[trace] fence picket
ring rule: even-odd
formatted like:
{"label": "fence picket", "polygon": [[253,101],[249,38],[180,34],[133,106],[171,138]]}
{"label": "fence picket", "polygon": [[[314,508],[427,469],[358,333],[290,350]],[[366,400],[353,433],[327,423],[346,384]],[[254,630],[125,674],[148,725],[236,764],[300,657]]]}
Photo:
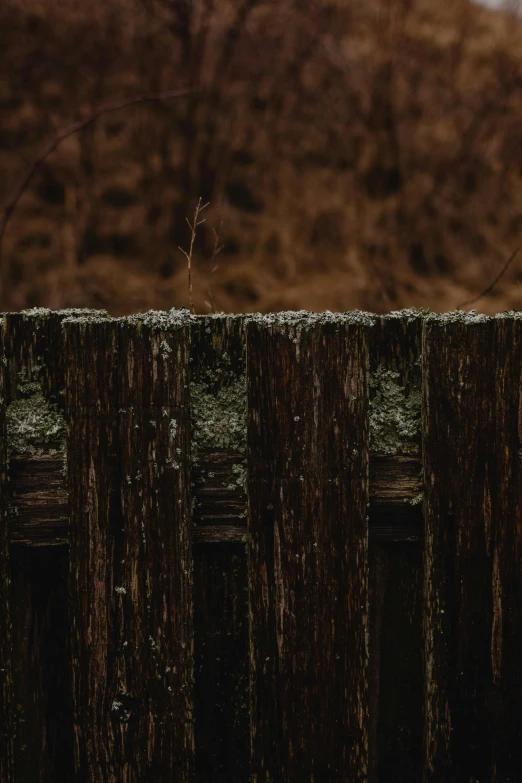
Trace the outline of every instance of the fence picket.
{"label": "fence picket", "polygon": [[520,731],[522,724],[522,577],[519,557],[522,550],[521,456],[522,437],[521,402],[522,319],[510,317],[490,318],[468,314],[430,317],[426,322],[423,349],[424,375],[425,568],[424,623],[425,686],[425,782],[447,780],[518,781],[522,767]]}
{"label": "fence picket", "polygon": [[118,321],[71,319],[65,322],[69,475],[69,489],[72,502],[70,545],[71,652],[75,717],[76,773],[79,781],[116,783],[133,780],[190,781],[194,768],[193,697],[192,566],[190,546],[190,485],[188,386],[189,325],[186,320],[161,313]]}
{"label": "fence picket", "polygon": [[[85,314],[82,310],[52,312],[44,308],[36,308],[18,313],[6,313],[4,317],[5,382],[7,461],[8,484],[7,489],[9,539],[12,672],[15,710],[14,777],[27,782],[70,778],[73,764],[70,706],[70,676],[66,651],[67,625],[67,599],[64,588],[68,565],[67,539],[68,505],[64,484],[65,443],[63,353],[61,322],[66,316]],[[42,465],[47,474],[47,482],[41,482]]]}
{"label": "fence picket", "polygon": [[5,318],[1,318],[0,323],[0,780],[6,783],[13,783],[14,764],[13,687],[12,656],[12,633],[10,607],[10,574],[7,505],[7,450],[6,427],[6,402],[4,348]]}
{"label": "fence picket", "polygon": [[261,781],[332,780],[366,781],[368,764],[368,322],[364,317],[282,315],[250,320],[247,331],[249,543],[251,722],[251,781]]}

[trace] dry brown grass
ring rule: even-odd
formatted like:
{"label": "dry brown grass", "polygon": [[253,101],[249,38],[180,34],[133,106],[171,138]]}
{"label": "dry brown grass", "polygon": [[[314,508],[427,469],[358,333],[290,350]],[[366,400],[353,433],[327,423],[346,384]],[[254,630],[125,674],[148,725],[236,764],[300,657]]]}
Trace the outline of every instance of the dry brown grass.
{"label": "dry brown grass", "polygon": [[[191,251],[192,293],[196,310],[348,309],[357,307],[380,311],[412,305],[447,311],[486,288],[522,238],[522,32],[516,18],[471,5],[466,0],[437,4],[423,0],[349,2],[284,0],[280,2],[216,0],[214,13],[203,0],[188,2],[186,20],[177,13],[185,4],[158,0],[62,1],[10,0],[0,7],[0,198],[5,200],[27,162],[58,129],[100,104],[134,92],[169,90],[182,80],[200,84],[199,94],[172,104],[123,109],[73,137],[51,156],[22,198],[10,222],[3,246],[3,263],[8,265],[9,288],[2,307],[15,309],[35,305],[103,306],[117,314],[148,308],[189,305],[186,266],[176,247],[191,243],[184,216],[193,213],[199,198],[212,202]],[[476,305],[485,312],[522,307],[520,264],[516,259],[495,289]],[[217,225],[222,246],[218,271],[211,272]]]}

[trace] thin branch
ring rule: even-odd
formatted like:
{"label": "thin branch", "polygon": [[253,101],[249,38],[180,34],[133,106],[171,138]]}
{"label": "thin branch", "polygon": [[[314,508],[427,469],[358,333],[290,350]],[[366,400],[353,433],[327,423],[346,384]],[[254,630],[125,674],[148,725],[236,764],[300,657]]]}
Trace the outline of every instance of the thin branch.
{"label": "thin branch", "polygon": [[496,285],[504,275],[515,259],[520,251],[520,246],[511,255],[499,273],[490,285],[477,296],[469,300],[458,305],[456,309],[459,310],[476,302],[484,296],[491,292]]}
{"label": "thin branch", "polygon": [[193,249],[198,226],[205,222],[205,219],[199,219],[200,213],[208,206],[210,202],[208,202],[201,206],[202,199],[200,196],[194,213],[192,224],[187,217],[186,221],[191,231],[191,236],[189,250],[187,251],[179,246],[177,247],[183,254],[187,260],[188,285],[189,295],[189,304],[191,313],[194,314],[194,306],[192,296],[192,277],[191,273],[192,267]]}
{"label": "thin branch", "polygon": [[140,102],[161,101],[186,95],[195,92],[193,88],[178,88],[178,89],[159,92],[150,92],[142,93],[101,105],[86,116],[65,127],[52,139],[43,146],[40,152],[30,164],[26,172],[16,184],[3,209],[3,213],[0,217],[0,245],[1,243],[9,220],[18,202],[36,171],[51,153],[55,151],[64,140],[92,123],[103,115]]}

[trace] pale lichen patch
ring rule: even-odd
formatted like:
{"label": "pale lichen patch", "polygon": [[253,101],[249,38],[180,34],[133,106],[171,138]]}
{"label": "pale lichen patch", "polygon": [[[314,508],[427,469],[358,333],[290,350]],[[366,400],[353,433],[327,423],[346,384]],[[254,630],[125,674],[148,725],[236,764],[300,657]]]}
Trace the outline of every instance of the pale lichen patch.
{"label": "pale lichen patch", "polygon": [[422,504],[424,499],[424,492],[420,492],[410,499],[409,503],[414,506]]}
{"label": "pale lichen patch", "polygon": [[506,312],[495,314],[494,318],[498,320],[522,320],[522,310],[513,310],[509,311],[504,311]]}
{"label": "pale lichen patch", "polygon": [[425,318],[431,315],[432,311],[428,308],[406,308],[398,311],[392,311],[384,316],[385,320],[392,319],[400,319],[409,322],[413,321],[419,318]]}
{"label": "pale lichen patch", "polygon": [[103,310],[95,310],[83,308],[68,308],[54,311],[47,308],[36,307],[24,310],[20,313],[26,318],[33,318],[43,320],[47,319],[53,315],[56,315],[64,318],[69,317],[94,317],[105,318],[109,317],[107,311]]}
{"label": "pale lichen patch", "polygon": [[247,467],[243,464],[236,464],[232,467],[232,471],[236,478],[236,484],[240,487],[246,492],[247,488]]}
{"label": "pale lichen patch", "polygon": [[427,321],[432,322],[434,321],[443,324],[447,324],[458,323],[472,325],[470,324],[484,323],[492,319],[489,317],[474,310],[467,311],[457,310],[451,312],[440,314],[433,313],[427,316]]}
{"label": "pale lichen patch", "polygon": [[173,308],[168,311],[149,311],[144,313],[140,313],[116,319],[116,320],[130,324],[141,325],[160,331],[168,331],[178,329],[195,321],[195,317],[186,309],[179,309]]}
{"label": "pale lichen patch", "polygon": [[7,444],[9,453],[27,453],[34,454],[41,453],[45,449],[56,449],[65,452],[66,438],[66,430],[64,417],[55,406],[45,399],[41,386],[35,382],[27,382],[26,370],[22,369],[19,374],[18,397],[7,406],[6,413]]}
{"label": "pale lichen patch", "polygon": [[243,454],[246,450],[246,422],[247,404],[246,381],[244,376],[240,376],[232,382],[213,393],[206,384],[197,382],[191,383],[191,403],[193,427],[192,444],[192,456],[195,461],[202,449],[232,449]]}
{"label": "pale lichen patch", "polygon": [[379,366],[370,378],[370,388],[374,391],[370,404],[370,452],[382,455],[411,454],[418,453],[421,430],[421,394],[420,389],[413,389],[409,392],[398,382],[400,377],[399,373]]}
{"label": "pale lichen patch", "polygon": [[287,326],[295,328],[298,330],[306,330],[320,324],[359,324],[368,326],[372,326],[375,322],[375,315],[366,311],[355,310],[344,312],[338,312],[334,313],[329,311],[319,312],[302,311],[286,311],[263,314],[257,313],[249,314],[244,317],[246,323],[253,322],[270,326]]}

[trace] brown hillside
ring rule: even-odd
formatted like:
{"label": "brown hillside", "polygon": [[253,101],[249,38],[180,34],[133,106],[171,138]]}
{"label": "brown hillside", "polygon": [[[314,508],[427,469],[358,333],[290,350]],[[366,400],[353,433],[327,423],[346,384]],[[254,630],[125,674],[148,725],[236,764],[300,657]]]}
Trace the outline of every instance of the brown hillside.
{"label": "brown hillside", "polygon": [[[185,83],[199,86],[190,97],[139,104],[104,115],[89,127],[65,140],[36,173],[11,216],[1,249],[2,308],[81,306],[105,307],[115,314],[188,304],[186,262],[177,245],[190,245],[185,216],[191,217],[199,197],[210,202],[198,231],[193,262],[194,299],[198,312],[209,311],[209,281],[217,310],[231,311],[360,308],[381,311],[412,305],[448,311],[483,290],[522,241],[522,27],[514,15],[490,11],[466,2],[323,0],[216,0],[215,4],[188,0],[17,0],[3,0],[0,9],[0,201],[4,202],[40,147],[63,127],[102,104],[145,91],[169,90]],[[485,312],[522,308],[522,252],[493,291],[475,305]],[[223,246],[216,271],[210,275],[214,228]]]}

